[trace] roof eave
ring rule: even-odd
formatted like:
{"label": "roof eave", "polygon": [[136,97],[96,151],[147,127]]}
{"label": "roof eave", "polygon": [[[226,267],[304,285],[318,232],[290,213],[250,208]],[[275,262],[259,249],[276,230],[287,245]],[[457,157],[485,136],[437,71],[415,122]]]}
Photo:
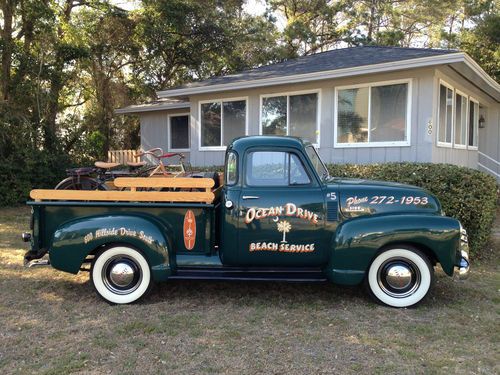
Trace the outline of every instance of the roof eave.
{"label": "roof eave", "polygon": [[166,90],[157,92],[158,98],[168,98],[230,90],[234,90],[292,83],[345,77],[357,75],[384,72],[396,70],[407,69],[465,61],[464,53],[459,52],[449,54],[397,61],[398,62],[392,62],[340,69],[321,71],[303,74],[291,75],[230,83],[204,86],[183,88]]}
{"label": "roof eave", "polygon": [[168,104],[158,105],[144,106],[138,105],[140,106],[134,106],[134,105],[122,108],[116,109],[114,114],[131,114],[147,112],[178,109],[190,109],[190,103],[189,103]]}
{"label": "roof eave", "polygon": [[171,98],[175,97],[218,92],[222,91],[246,89],[277,85],[346,77],[365,74],[381,73],[390,71],[411,69],[432,66],[459,63],[464,63],[468,66],[487,84],[500,95],[500,85],[495,81],[470,57],[466,53],[459,52],[440,55],[378,64],[309,73],[260,79],[221,84],[165,90],[157,92],[158,97],[163,98]]}

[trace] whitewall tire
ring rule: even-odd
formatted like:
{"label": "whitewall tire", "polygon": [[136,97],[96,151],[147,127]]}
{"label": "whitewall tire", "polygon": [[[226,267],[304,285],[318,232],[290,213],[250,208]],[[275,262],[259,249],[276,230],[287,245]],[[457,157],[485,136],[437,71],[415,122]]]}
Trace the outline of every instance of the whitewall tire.
{"label": "whitewall tire", "polygon": [[94,287],[99,296],[111,303],[118,304],[125,304],[135,302],[146,294],[150,289],[152,284],[150,268],[148,263],[144,256],[137,249],[121,245],[108,248],[100,252],[94,260],[91,269],[91,279]]}
{"label": "whitewall tire", "polygon": [[407,246],[399,246],[387,249],[375,257],[369,268],[366,278],[366,282],[369,292],[377,301],[389,306],[396,307],[409,307],[418,303],[424,299],[428,293],[433,282],[434,274],[434,270],[427,256],[417,249]]}

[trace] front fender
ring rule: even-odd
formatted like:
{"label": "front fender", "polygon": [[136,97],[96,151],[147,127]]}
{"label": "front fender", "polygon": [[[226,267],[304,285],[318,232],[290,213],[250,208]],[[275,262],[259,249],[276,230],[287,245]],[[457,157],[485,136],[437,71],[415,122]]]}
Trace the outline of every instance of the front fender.
{"label": "front fender", "polygon": [[146,258],[151,268],[154,280],[163,282],[171,273],[171,263],[169,251],[171,247],[168,234],[168,229],[162,226],[155,218],[138,214],[128,214],[126,215],[103,215],[79,218],[64,224],[55,231],[49,248],[50,263],[53,267],[60,270],[76,274],[87,256],[95,249],[107,244],[116,243],[129,244],[142,251]]}
{"label": "front fender", "polygon": [[452,276],[456,258],[456,252],[459,247],[460,235],[460,223],[455,219],[443,216],[433,215],[380,215],[360,217],[340,223],[331,244],[331,256],[325,272],[329,278],[336,283],[353,285],[361,282],[372,260],[380,248],[393,244],[402,243],[410,244],[428,250],[441,265],[444,271]]}

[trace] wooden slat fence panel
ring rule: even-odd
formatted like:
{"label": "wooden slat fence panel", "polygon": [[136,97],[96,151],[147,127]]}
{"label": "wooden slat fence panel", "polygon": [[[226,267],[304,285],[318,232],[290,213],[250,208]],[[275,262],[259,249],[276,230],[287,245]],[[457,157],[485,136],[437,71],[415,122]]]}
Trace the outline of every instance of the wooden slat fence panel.
{"label": "wooden slat fence panel", "polygon": [[116,162],[121,164],[125,164],[128,162],[135,162],[139,161],[139,158],[133,157],[140,151],[136,150],[111,150],[109,151],[108,152],[108,162]]}

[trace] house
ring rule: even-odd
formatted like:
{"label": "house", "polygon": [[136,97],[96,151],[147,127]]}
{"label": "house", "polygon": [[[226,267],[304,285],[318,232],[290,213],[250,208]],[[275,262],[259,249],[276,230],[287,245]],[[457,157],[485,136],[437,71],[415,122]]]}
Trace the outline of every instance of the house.
{"label": "house", "polygon": [[217,77],[158,92],[158,101],[119,109],[117,113],[139,115],[141,124],[141,148],[161,147],[169,151],[183,151],[194,166],[222,165],[226,145],[235,137],[243,135],[270,134],[291,135],[305,138],[316,144],[324,161],[334,163],[377,163],[403,161],[449,163],[481,169],[493,175],[500,181],[500,85],[483,71],[481,67],[465,53],[453,50],[365,46],[332,50],[224,76]]}

